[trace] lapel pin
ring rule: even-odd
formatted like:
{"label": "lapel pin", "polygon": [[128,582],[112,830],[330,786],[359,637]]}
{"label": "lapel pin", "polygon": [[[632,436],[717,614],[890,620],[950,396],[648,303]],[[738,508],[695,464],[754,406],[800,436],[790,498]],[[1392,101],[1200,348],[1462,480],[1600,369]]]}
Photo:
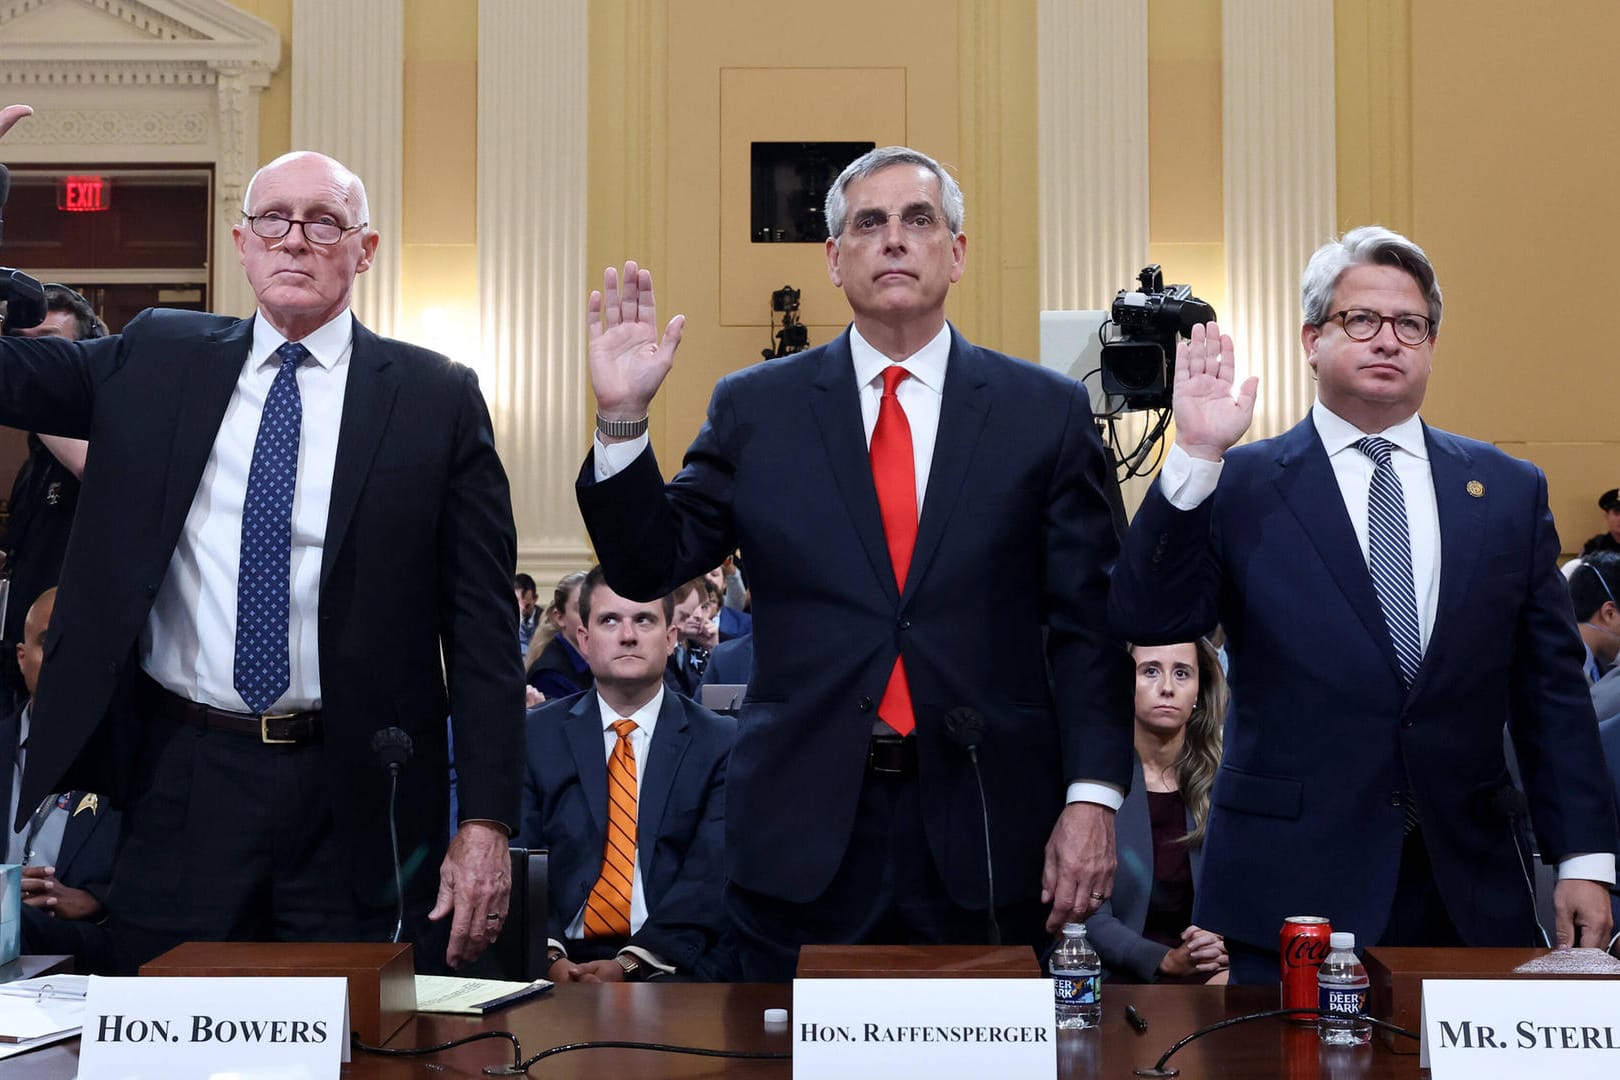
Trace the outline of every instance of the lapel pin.
{"label": "lapel pin", "polygon": [[1485,490],[1483,483],[1477,480],[1471,480],[1466,484],[1466,489],[1469,495],[1475,498],[1482,498],[1484,494]]}
{"label": "lapel pin", "polygon": [[89,810],[93,815],[98,812],[99,802],[97,793],[87,793],[83,797],[74,811],[72,816],[77,816],[78,813]]}

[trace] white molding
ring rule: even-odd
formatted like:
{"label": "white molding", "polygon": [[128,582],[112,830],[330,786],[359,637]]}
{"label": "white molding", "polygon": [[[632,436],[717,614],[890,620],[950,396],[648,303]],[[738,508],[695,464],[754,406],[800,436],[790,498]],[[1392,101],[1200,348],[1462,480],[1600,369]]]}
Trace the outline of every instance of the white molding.
{"label": "white molding", "polygon": [[403,184],[404,0],[293,0],[291,141],[294,149],[319,151],[340,161],[365,181],[370,209],[370,225],[380,236],[372,267],[355,281],[353,305],[357,317],[369,328],[382,335],[395,335],[400,299]]}
{"label": "white molding", "polygon": [[[274,27],[221,0],[22,0],[0,1],[0,84],[26,88],[16,96],[36,107],[35,116],[17,126],[5,139],[5,155],[11,165],[75,160],[115,163],[187,161],[215,165],[211,308],[217,311],[242,315],[253,309],[253,297],[239,270],[230,230],[239,213],[241,191],[257,159],[259,96],[279,64],[281,40]],[[69,8],[92,9],[109,21],[109,35],[118,23],[138,28],[145,36],[132,40],[126,31],[102,41],[80,29],[51,39],[53,18],[73,15]],[[119,107],[107,108],[104,87],[120,86]]]}
{"label": "white molding", "polygon": [[591,562],[574,494],[574,476],[590,442],[586,423],[585,261],[587,194],[587,0],[480,0],[478,58],[477,254],[482,335],[481,379],[494,416],[497,444],[510,478],[519,542],[519,565],[544,582]]}
{"label": "white molding", "polygon": [[1226,319],[1238,348],[1240,375],[1258,374],[1260,381],[1254,421],[1246,437],[1251,440],[1272,436],[1289,428],[1307,412],[1316,394],[1300,345],[1299,279],[1310,253],[1334,234],[1336,197],[1333,0],[1225,0],[1222,6],[1224,190],[1229,313]]}

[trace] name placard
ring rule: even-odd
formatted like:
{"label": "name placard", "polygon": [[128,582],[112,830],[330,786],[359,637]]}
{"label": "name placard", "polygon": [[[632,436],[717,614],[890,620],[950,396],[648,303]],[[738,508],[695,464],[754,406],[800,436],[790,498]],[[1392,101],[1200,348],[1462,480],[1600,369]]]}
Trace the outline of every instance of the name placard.
{"label": "name placard", "polygon": [[303,978],[110,978],[90,977],[80,1049],[80,1080],[111,1080],[159,1076],[176,1080],[203,1080],[225,1074],[280,1080],[335,1080],[349,1056],[347,981],[339,977]]}
{"label": "name placard", "polygon": [[1620,980],[1551,979],[1531,983],[1521,980],[1436,980],[1423,983],[1423,1040],[1421,1066],[1432,1069],[1432,1080],[1519,1080],[1530,1075],[1609,1080],[1620,1074]]}
{"label": "name placard", "polygon": [[790,1027],[793,1043],[794,1080],[848,1080],[854,1076],[880,1076],[895,1080],[976,1080],[989,1076],[1015,1080],[1054,1080],[1057,1066],[1052,983],[1047,979],[796,979]]}

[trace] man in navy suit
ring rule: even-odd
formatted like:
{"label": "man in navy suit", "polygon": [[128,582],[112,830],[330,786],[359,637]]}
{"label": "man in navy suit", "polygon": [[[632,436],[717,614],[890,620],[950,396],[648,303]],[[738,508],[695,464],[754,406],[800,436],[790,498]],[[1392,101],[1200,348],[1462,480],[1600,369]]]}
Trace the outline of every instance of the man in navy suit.
{"label": "man in navy suit", "polygon": [[[598,438],[577,486],[580,504],[609,581],[625,596],[656,597],[739,548],[747,553],[756,660],[728,782],[728,903],[746,979],[789,979],[803,943],[986,941],[991,879],[1007,938],[1034,942],[1060,923],[1085,917],[1109,894],[1114,869],[1113,816],[1131,774],[1130,660],[1106,623],[1106,593],[1117,546],[1104,489],[1111,481],[1082,384],[970,343],[945,322],[945,297],[965,268],[962,191],[936,161],[912,149],[887,146],[846,167],[827,197],[828,273],[852,306],[854,326],[827,345],[755,366],[722,379],[681,472],[666,486],[645,438],[646,410],[668,370],[684,324],[678,315],[659,339],[649,274],[630,263],[591,297],[591,375],[598,406]],[[974,709],[985,721],[978,759],[995,846],[987,858],[979,789],[967,752],[947,734],[945,715],[956,708]],[[982,587],[986,566],[999,572],[996,589]]]}
{"label": "man in navy suit", "polygon": [[1120,631],[1138,643],[1168,643],[1225,626],[1233,694],[1193,920],[1227,937],[1235,981],[1277,980],[1276,935],[1286,915],[1320,913],[1367,945],[1529,945],[1537,924],[1512,835],[1517,825],[1500,734],[1505,723],[1513,736],[1542,856],[1560,867],[1555,896],[1559,945],[1605,945],[1611,920],[1605,884],[1614,882],[1615,812],[1580,663],[1583,651],[1555,560],[1558,549],[1541,470],[1484,444],[1428,427],[1419,418],[1441,318],[1441,296],[1432,265],[1416,244],[1385,229],[1366,226],[1318,249],[1304,273],[1302,341],[1319,388],[1311,415],[1279,437],[1236,448],[1251,419],[1256,379],[1234,390],[1232,342],[1210,323],[1178,351],[1175,384],[1176,446],[1131,526],[1110,601]]}
{"label": "man in navy suit", "polygon": [[[642,604],[624,599],[607,586],[600,568],[593,568],[580,592],[580,645],[595,678],[595,689],[534,708],[528,716],[527,758],[520,843],[548,849],[550,972],[552,981],[636,981],[664,974],[712,978],[722,970],[715,948],[723,933],[722,888],[726,766],[736,732],[735,721],[717,715],[663,686],[664,663],[676,643],[670,596]],[[599,933],[590,912],[600,889],[615,895],[609,845],[618,845],[633,865],[626,904],[626,933]],[[613,725],[626,719],[636,726],[626,735],[635,775],[630,797],[635,810],[627,832],[612,819],[610,759],[620,738]]]}
{"label": "man in navy suit", "polygon": [[[360,178],[324,155],[294,152],[263,167],[248,185],[234,243],[259,307],[251,319],[150,309],[116,335],[85,343],[0,337],[0,423],[89,440],[90,447],[36,700],[39,735],[30,746],[21,799],[32,808],[48,793],[76,787],[112,795],[125,815],[109,905],[125,970],[186,940],[383,940],[396,928],[396,899],[389,839],[389,780],[369,745],[378,730],[398,726],[413,739],[416,753],[399,778],[398,833],[405,870],[405,938],[420,942],[419,961],[456,966],[482,952],[504,919],[510,879],[507,839],[519,813],[522,677],[511,583],[516,550],[508,487],[474,373],[442,356],[368,332],[349,309],[356,276],[369,268],[378,243]],[[446,715],[453,714],[461,821],[449,838]],[[16,105],[0,112],[0,135],[32,110]],[[426,947],[447,926],[447,944]]]}

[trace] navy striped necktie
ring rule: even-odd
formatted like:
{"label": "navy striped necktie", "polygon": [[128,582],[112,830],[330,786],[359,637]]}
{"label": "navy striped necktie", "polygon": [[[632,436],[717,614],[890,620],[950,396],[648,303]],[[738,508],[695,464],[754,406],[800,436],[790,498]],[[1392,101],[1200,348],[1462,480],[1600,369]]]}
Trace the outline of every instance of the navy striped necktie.
{"label": "navy striped necktie", "polygon": [[1368,498],[1368,566],[1391,639],[1404,684],[1410,688],[1422,658],[1422,645],[1416,604],[1409,525],[1402,487],[1391,460],[1394,444],[1383,438],[1369,436],[1358,440],[1355,447],[1375,462]]}

